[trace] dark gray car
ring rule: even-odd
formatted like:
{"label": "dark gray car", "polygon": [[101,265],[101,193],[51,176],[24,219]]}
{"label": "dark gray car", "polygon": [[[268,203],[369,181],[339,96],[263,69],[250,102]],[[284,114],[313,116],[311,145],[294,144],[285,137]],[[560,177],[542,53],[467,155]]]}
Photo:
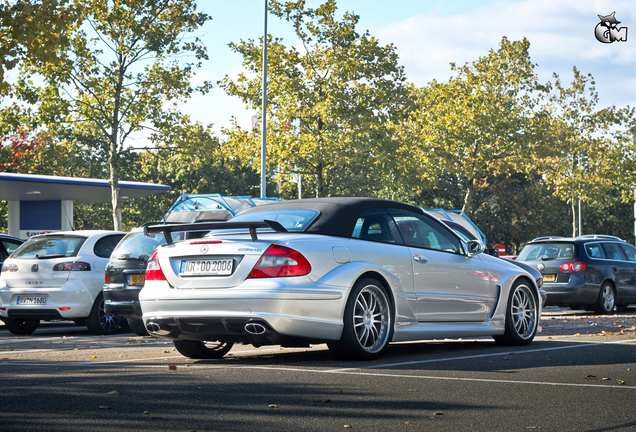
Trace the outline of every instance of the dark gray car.
{"label": "dark gray car", "polygon": [[543,274],[543,287],[547,294],[546,306],[568,306],[574,309],[585,309],[601,314],[612,313],[616,307],[623,307],[636,302],[636,247],[616,237],[599,235],[587,235],[574,238],[542,237],[527,243],[516,260],[531,265]]}

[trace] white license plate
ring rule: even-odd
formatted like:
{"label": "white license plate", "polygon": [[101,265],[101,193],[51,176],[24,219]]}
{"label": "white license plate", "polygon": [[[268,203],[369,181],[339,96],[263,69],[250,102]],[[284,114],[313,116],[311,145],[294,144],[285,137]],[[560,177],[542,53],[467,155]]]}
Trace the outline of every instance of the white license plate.
{"label": "white license plate", "polygon": [[185,276],[203,276],[229,275],[232,273],[233,267],[233,259],[225,259],[221,260],[185,260],[181,262],[180,275]]}
{"label": "white license plate", "polygon": [[16,303],[20,305],[43,305],[47,304],[47,301],[48,297],[46,296],[19,296],[17,297],[17,301]]}

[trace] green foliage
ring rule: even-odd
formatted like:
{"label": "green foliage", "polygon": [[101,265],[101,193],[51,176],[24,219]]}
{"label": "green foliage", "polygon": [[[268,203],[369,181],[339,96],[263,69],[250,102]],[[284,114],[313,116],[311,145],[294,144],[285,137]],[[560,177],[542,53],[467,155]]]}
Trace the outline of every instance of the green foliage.
{"label": "green foliage", "polygon": [[[367,32],[359,35],[355,29],[359,16],[346,12],[340,21],[336,20],[336,2],[331,0],[315,9],[305,8],[305,1],[285,2],[272,1],[269,8],[272,14],[291,23],[302,44],[302,48],[284,45],[282,39],[268,38],[268,143],[268,172],[277,167],[290,174],[296,167],[314,190],[315,197],[341,193],[356,194],[372,194],[369,184],[383,182],[375,170],[381,165],[391,143],[390,124],[399,118],[408,102],[403,68],[398,65],[395,47],[391,45],[384,46]],[[229,44],[232,50],[243,55],[245,71],[235,82],[227,76],[219,83],[229,95],[236,96],[254,109],[258,109],[261,100],[262,62],[262,44],[250,40]],[[228,144],[234,154],[242,160],[259,164],[260,140],[255,132],[242,130],[235,126],[228,131],[230,137]]]}
{"label": "green foliage", "polygon": [[[202,59],[207,59],[206,49],[198,38],[186,38],[187,34],[197,29],[210,19],[208,15],[196,11],[196,4],[191,0],[116,0],[105,3],[100,0],[84,1],[87,12],[86,25],[69,35],[69,45],[61,55],[62,61],[26,67],[20,81],[21,91],[15,93],[28,102],[38,102],[38,116],[47,128],[59,134],[95,135],[98,141],[108,143],[108,156],[109,176],[113,191],[112,207],[115,229],[121,229],[121,214],[119,181],[120,175],[120,159],[129,136],[151,126],[158,128],[176,116],[178,104],[191,96],[194,91],[206,92],[210,86],[208,82],[197,88],[191,87],[190,82]],[[47,84],[42,88],[34,88],[29,81],[29,73],[38,73]],[[194,58],[194,62],[183,62],[186,57]]]}
{"label": "green foliage", "polygon": [[421,187],[435,183],[437,178],[452,177],[459,181],[464,195],[462,210],[468,214],[472,214],[474,194],[487,186],[487,179],[507,173],[527,172],[537,167],[538,159],[545,151],[545,123],[546,114],[541,108],[540,103],[544,87],[539,83],[528,53],[530,44],[527,40],[510,42],[504,36],[498,50],[491,50],[488,55],[461,67],[452,64],[452,70],[457,73],[446,83],[433,82],[421,89],[413,89],[418,103],[408,122],[400,126],[400,133],[404,140],[401,150],[410,162],[406,170],[402,171],[405,185],[410,185],[410,190],[421,194]]}
{"label": "green foliage", "polygon": [[83,9],[80,2],[75,0],[0,0],[0,39],[2,43],[0,47],[0,94],[4,94],[9,88],[9,84],[5,80],[5,72],[14,69],[21,61],[40,66],[46,63],[59,63],[60,48],[68,43],[68,34],[79,26]]}

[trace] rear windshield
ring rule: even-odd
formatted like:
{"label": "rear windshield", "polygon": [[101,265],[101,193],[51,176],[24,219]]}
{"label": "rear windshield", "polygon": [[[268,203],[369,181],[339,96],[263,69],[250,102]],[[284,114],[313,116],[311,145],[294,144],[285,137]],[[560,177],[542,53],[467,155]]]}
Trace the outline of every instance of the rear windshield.
{"label": "rear windshield", "polygon": [[86,239],[85,237],[63,236],[47,236],[43,237],[36,237],[32,238],[23,244],[12,254],[11,258],[31,259],[35,258],[40,259],[67,257],[75,257]]}
{"label": "rear windshield", "polygon": [[517,258],[520,261],[552,260],[559,259],[573,259],[577,254],[577,246],[573,243],[568,243],[560,242],[558,243],[545,243],[529,244],[524,247]]}
{"label": "rear windshield", "polygon": [[163,234],[157,234],[152,238],[146,237],[142,231],[136,231],[126,235],[114,250],[111,256],[114,259],[120,260],[131,259],[148,259],[153,252],[158,246],[166,243]]}
{"label": "rear windshield", "polygon": [[229,221],[234,222],[238,222],[271,220],[279,223],[289,231],[303,231],[308,228],[315,219],[319,216],[320,212],[316,210],[308,209],[285,209],[283,210],[259,211],[242,214],[231,219]]}

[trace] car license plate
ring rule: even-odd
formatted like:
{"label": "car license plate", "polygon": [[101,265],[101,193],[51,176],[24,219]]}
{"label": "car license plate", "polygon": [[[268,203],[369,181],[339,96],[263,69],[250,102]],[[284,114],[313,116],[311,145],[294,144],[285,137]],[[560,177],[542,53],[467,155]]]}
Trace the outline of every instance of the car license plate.
{"label": "car license plate", "polygon": [[19,296],[17,297],[17,301],[16,303],[20,305],[43,305],[47,304],[47,301],[48,297],[46,296]]}
{"label": "car license plate", "polygon": [[203,275],[207,276],[226,275],[231,275],[233,268],[233,259],[224,259],[222,260],[185,260],[181,262],[180,271],[180,275],[185,276],[199,276]]}
{"label": "car license plate", "polygon": [[144,284],[145,282],[145,274],[140,274],[142,275],[128,275],[128,284],[132,285],[137,284]]}
{"label": "car license plate", "polygon": [[544,274],[543,277],[544,282],[554,282],[556,279],[556,275],[554,274]]}

